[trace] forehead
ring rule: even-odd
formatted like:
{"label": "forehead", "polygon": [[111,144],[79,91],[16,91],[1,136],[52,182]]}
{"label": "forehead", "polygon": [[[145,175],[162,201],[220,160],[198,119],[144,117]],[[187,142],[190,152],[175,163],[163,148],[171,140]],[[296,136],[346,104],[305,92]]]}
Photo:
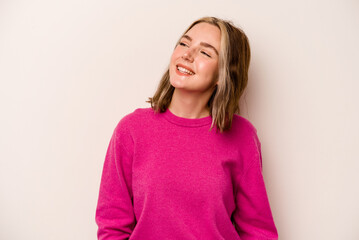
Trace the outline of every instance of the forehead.
{"label": "forehead", "polygon": [[193,41],[204,42],[214,46],[218,51],[220,47],[221,34],[220,29],[216,26],[208,23],[202,22],[195,25],[188,31],[184,34],[191,37]]}

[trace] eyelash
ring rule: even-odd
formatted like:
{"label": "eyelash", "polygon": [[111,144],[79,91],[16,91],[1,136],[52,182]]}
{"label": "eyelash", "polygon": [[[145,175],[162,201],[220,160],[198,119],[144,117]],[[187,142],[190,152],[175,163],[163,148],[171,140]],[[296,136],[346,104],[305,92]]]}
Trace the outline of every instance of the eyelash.
{"label": "eyelash", "polygon": [[206,55],[206,56],[211,57],[210,55],[203,51],[200,52]]}
{"label": "eyelash", "polygon": [[[203,51],[200,52],[208,57],[212,57],[210,55]],[[184,46],[188,46],[188,45],[182,42],[180,42],[179,45]]]}

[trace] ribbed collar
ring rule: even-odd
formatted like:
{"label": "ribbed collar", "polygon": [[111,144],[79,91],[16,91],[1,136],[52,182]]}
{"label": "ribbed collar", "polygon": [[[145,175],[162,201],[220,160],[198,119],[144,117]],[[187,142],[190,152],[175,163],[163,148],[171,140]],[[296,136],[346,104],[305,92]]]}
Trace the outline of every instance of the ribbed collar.
{"label": "ribbed collar", "polygon": [[162,113],[165,118],[170,122],[181,126],[192,127],[197,127],[201,126],[210,125],[212,122],[212,117],[210,116],[205,117],[201,118],[196,118],[190,119],[192,118],[186,118],[180,117],[174,114],[167,108],[165,112]]}

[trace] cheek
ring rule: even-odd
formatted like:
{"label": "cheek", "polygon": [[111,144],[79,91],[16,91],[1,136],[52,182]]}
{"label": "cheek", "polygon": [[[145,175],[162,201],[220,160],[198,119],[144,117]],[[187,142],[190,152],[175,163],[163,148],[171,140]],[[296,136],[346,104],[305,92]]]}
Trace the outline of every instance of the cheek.
{"label": "cheek", "polygon": [[170,57],[170,62],[169,69],[170,79],[172,78],[170,77],[175,75],[175,67],[177,59],[178,58],[176,53],[175,50],[172,54],[171,59]]}
{"label": "cheek", "polygon": [[172,63],[170,64],[174,63],[175,55],[174,51],[171,56],[170,62]]}
{"label": "cheek", "polygon": [[171,61],[173,61],[179,57],[181,53],[179,48],[177,47],[176,47],[173,52],[171,56]]}
{"label": "cheek", "polygon": [[216,77],[218,72],[218,64],[215,62],[200,62],[197,67],[198,67],[198,69],[207,76],[210,77]]}
{"label": "cheek", "polygon": [[173,53],[170,59],[170,65],[169,68],[170,66],[170,71],[173,70],[174,67],[176,63],[176,55],[173,51]]}

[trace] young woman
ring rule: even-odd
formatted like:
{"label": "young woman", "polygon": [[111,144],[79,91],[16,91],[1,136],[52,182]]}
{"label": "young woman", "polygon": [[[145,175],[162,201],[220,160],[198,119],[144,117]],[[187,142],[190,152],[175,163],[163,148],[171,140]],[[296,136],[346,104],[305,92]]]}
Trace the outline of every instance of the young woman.
{"label": "young woman", "polygon": [[191,24],[178,41],[172,55],[168,69],[165,73],[154,96],[147,101],[152,105],[148,108],[139,108],[121,119],[114,131],[105,158],[96,213],[96,222],[98,226],[98,238],[102,240],[129,239],[133,240],[172,239],[184,240],[206,239],[244,240],[277,239],[278,234],[273,220],[262,174],[261,146],[254,126],[247,120],[239,115],[239,100],[247,84],[250,58],[250,50],[248,40],[244,32],[230,22],[212,17],[204,17]]}

